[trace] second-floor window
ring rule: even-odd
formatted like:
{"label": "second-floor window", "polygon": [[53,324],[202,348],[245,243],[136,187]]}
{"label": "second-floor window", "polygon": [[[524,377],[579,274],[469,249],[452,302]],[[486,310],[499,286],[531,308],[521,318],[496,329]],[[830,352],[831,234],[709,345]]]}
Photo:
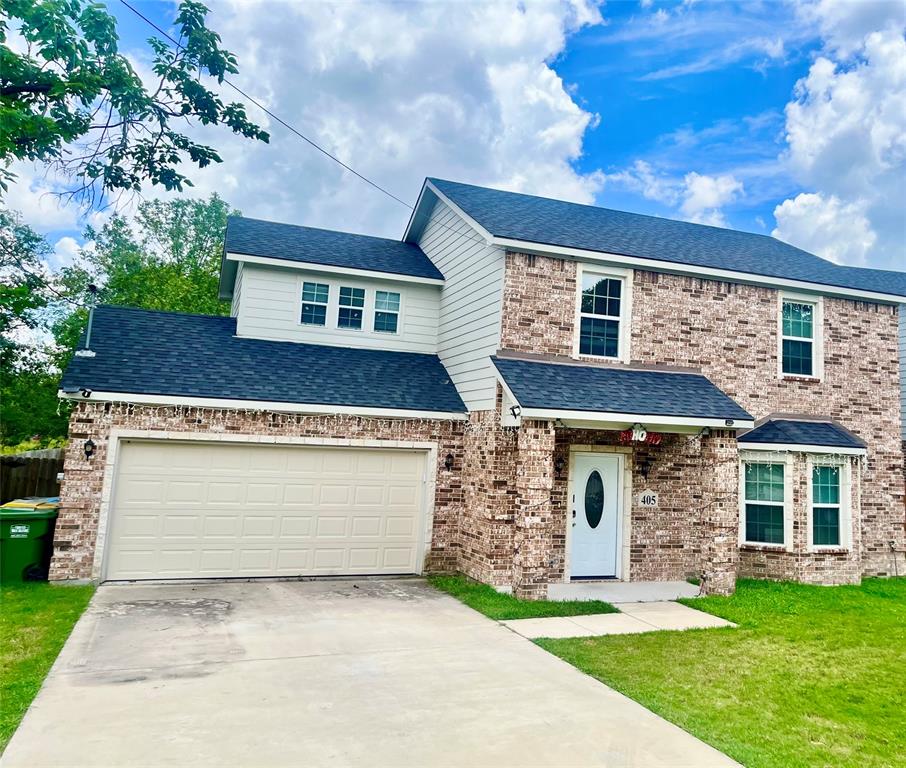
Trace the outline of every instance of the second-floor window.
{"label": "second-floor window", "polygon": [[400,307],[400,294],[395,292],[381,291],[375,291],[375,302],[374,329],[376,332],[389,333],[397,333]]}
{"label": "second-floor window", "polygon": [[301,318],[302,324],[324,326],[326,322],[329,293],[329,285],[315,282],[303,282]]}
{"label": "second-floor window", "polygon": [[365,290],[361,288],[340,287],[339,294],[339,305],[337,323],[338,328],[355,329],[361,329],[365,302]]}
{"label": "second-floor window", "polygon": [[784,300],[782,306],[782,373],[788,375],[815,376],[815,326],[816,306],[812,303]]}
{"label": "second-floor window", "polygon": [[579,316],[579,330],[578,351],[579,355],[609,358],[620,358],[621,314],[625,298],[623,294],[624,281],[620,278],[583,270],[582,277]]}

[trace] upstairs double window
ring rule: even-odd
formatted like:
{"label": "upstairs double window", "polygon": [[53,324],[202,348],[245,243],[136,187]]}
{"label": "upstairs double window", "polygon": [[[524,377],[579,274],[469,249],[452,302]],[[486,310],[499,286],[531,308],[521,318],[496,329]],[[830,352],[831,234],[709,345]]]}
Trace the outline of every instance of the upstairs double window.
{"label": "upstairs double window", "polygon": [[300,320],[302,325],[330,327],[340,330],[368,330],[378,333],[395,334],[399,332],[399,321],[401,309],[401,293],[379,290],[372,291],[366,288],[305,281],[302,284]]}
{"label": "upstairs double window", "polygon": [[630,290],[627,276],[579,268],[578,326],[575,351],[577,355],[628,361],[628,334]]}
{"label": "upstairs double window", "polygon": [[779,364],[781,377],[821,378],[822,374],[822,327],[822,304],[820,299],[782,295],[781,299],[780,316],[780,339]]}

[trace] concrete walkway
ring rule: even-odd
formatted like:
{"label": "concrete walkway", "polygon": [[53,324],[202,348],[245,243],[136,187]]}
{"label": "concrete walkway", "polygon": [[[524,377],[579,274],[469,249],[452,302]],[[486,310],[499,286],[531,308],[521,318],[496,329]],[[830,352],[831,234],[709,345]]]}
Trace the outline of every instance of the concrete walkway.
{"label": "concrete walkway", "polygon": [[601,636],[606,635],[642,633],[663,630],[680,630],[737,626],[730,622],[675,602],[646,602],[642,603],[621,603],[617,605],[621,613],[597,614],[582,616],[512,620],[500,622],[522,636],[532,639],[543,637],[556,638]]}
{"label": "concrete walkway", "polygon": [[714,767],[737,764],[689,734],[505,628],[417,580],[366,581],[238,583],[101,587],[71,636],[2,759],[3,768],[155,766],[394,766],[505,766]]}

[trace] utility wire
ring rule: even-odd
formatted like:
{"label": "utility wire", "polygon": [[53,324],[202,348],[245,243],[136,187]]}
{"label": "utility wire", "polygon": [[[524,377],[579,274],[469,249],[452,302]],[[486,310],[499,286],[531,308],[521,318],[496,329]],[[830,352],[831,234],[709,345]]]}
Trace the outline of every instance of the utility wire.
{"label": "utility wire", "polygon": [[[326,156],[360,179],[411,211],[414,210],[412,206],[390,192],[382,186],[355,170],[290,124],[285,121],[228,79],[224,78],[223,82],[280,124]],[[125,0],[120,0],[121,3],[171,42],[179,49],[186,50],[183,45]]]}
{"label": "utility wire", "polygon": [[[224,78],[223,82],[292,133],[355,176],[413,213],[415,208],[380,185],[354,169],[270,110],[253,97],[227,78]],[[183,45],[126,0],[119,0],[122,4],[179,49],[186,50]],[[434,223],[460,236],[486,245],[484,239],[470,233],[460,231],[441,222]]]}

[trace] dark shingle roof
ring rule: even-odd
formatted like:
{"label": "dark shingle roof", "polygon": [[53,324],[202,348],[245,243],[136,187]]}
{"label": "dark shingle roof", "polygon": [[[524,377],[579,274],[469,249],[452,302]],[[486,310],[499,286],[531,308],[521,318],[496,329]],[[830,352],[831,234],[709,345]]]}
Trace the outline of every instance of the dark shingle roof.
{"label": "dark shingle roof", "polygon": [[395,240],[240,217],[229,217],[224,241],[226,252],[330,266],[335,266],[442,280],[443,275],[418,246]]}
{"label": "dark shingle roof", "polygon": [[432,178],[430,182],[456,205],[494,236],[613,254],[803,281],[832,286],[906,296],[906,273],[840,266],[768,236],[619,211],[492,189]]}
{"label": "dark shingle roof", "polygon": [[65,371],[61,386],[69,392],[85,386],[95,391],[141,394],[182,396],[451,412],[465,412],[464,406],[443,365],[435,355],[357,349],[235,337],[235,319],[102,306],[95,311],[91,343],[95,358],[75,357]]}
{"label": "dark shingle roof", "polygon": [[512,358],[492,357],[494,364],[521,406],[527,408],[567,410],[716,419],[751,420],[752,416],[701,374],[540,362]]}
{"label": "dark shingle roof", "polygon": [[740,443],[809,445],[848,448],[866,448],[865,442],[834,422],[787,419],[772,419],[747,432],[741,434],[738,439]]}

